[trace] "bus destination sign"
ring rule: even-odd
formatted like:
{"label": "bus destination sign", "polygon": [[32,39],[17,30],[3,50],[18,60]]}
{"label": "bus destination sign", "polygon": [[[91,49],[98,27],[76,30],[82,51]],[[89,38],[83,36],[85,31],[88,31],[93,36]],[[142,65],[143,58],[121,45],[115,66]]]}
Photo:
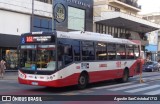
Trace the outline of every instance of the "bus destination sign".
{"label": "bus destination sign", "polygon": [[53,41],[52,36],[27,36],[24,38],[22,38],[24,44],[25,43],[48,43]]}

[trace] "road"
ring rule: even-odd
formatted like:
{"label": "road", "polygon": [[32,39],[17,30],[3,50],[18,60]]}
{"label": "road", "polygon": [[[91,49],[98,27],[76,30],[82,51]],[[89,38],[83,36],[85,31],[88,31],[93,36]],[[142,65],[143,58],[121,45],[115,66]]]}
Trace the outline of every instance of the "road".
{"label": "road", "polygon": [[[125,83],[117,83],[114,81],[107,81],[98,83],[90,84],[87,88],[83,90],[79,90],[74,86],[67,87],[61,88],[50,88],[39,86],[34,86],[18,84],[17,77],[17,72],[7,72],[4,79],[0,79],[0,95],[43,95],[66,95],[61,97],[70,96],[75,96],[81,97],[77,95],[92,95],[88,97],[93,97],[94,99],[94,95],[103,95],[146,95],[160,95],[160,72],[144,72],[142,76],[144,81],[144,83],[139,83],[139,76],[136,76],[132,78],[130,78],[129,82]],[[115,102],[111,101],[110,104],[120,104],[123,102]],[[54,103],[62,104],[66,104],[66,102],[56,102]],[[150,100],[149,102],[145,102],[145,104],[152,104],[152,102]],[[133,102],[126,102],[126,104],[134,103],[135,104],[135,101],[131,101]],[[82,104],[81,103],[77,101],[74,101],[74,103]],[[91,101],[92,103],[93,104],[97,101]],[[101,104],[105,103],[107,101],[102,102],[101,100]],[[15,102],[10,102],[9,104],[13,104]],[[3,103],[1,104],[8,104],[8,103],[1,102]],[[85,102],[88,104],[90,103]],[[73,99],[74,100],[78,98]],[[142,103],[142,101],[139,102]],[[49,103],[50,102],[46,103],[49,104]],[[85,96],[80,96],[83,97]],[[110,96],[105,96],[108,97]],[[137,100],[136,103],[138,102]],[[125,103],[124,101],[123,104]],[[156,103],[155,101],[154,104]]]}

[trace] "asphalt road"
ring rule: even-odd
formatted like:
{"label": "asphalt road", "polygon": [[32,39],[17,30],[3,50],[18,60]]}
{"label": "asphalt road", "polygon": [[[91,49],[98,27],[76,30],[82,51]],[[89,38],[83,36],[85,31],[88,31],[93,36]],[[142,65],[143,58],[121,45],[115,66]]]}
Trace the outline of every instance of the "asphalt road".
{"label": "asphalt road", "polygon": [[[113,81],[108,81],[97,83],[91,84],[84,90],[79,90],[74,86],[67,87],[61,88],[52,88],[37,86],[24,85],[18,84],[17,77],[17,72],[7,72],[4,79],[0,79],[0,95],[12,95],[16,96],[22,95],[26,96],[31,95],[37,96],[39,95],[44,96],[42,95],[54,96],[55,98],[55,99],[52,99],[54,102],[54,104],[76,104],[74,103],[80,104],[82,103],[81,101],[73,101],[71,100],[79,99],[83,99],[83,97],[87,97],[85,98],[92,100],[88,102],[88,101],[82,102],[84,103],[89,104],[89,103],[96,104],[133,104],[137,103],[144,104],[153,104],[157,103],[158,104],[160,102],[152,101],[105,101],[92,101],[96,99],[96,97],[107,97],[111,96],[111,95],[115,96],[120,95],[124,95],[125,98],[127,94],[129,96],[138,95],[142,95],[150,96],[152,95],[157,97],[158,96],[159,98],[160,92],[160,72],[147,72],[143,73],[142,78],[143,76],[144,83],[139,83],[139,76],[138,76],[131,78],[130,78],[129,82],[125,83],[117,83]],[[17,104],[22,103],[22,102],[0,102],[0,104]],[[62,100],[58,101],[54,101],[57,98],[55,97],[62,97]],[[65,98],[69,97],[70,98],[69,100],[71,101],[63,101],[63,100],[67,100]],[[45,103],[49,104],[51,103],[53,104],[53,102],[45,102]],[[44,103],[44,102],[36,102],[39,104]],[[29,102],[23,102],[27,104]],[[105,96],[105,95],[109,95],[109,96]]]}

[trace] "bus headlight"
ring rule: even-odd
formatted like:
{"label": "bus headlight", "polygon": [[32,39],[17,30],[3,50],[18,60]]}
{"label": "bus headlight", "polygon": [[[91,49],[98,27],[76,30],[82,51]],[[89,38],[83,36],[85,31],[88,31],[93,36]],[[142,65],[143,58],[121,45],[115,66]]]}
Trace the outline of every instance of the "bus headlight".
{"label": "bus headlight", "polygon": [[53,76],[50,76],[50,79],[53,80]]}
{"label": "bus headlight", "polygon": [[27,78],[26,77],[26,75],[19,71],[18,74],[19,77],[23,79]]}

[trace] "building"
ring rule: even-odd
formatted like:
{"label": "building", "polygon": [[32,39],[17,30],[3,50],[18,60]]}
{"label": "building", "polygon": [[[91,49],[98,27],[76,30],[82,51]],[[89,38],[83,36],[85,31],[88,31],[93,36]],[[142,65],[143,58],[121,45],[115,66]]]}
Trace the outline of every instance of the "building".
{"label": "building", "polygon": [[158,30],[150,32],[149,32],[145,34],[147,37],[147,41],[148,39],[149,43],[150,44],[146,45],[145,50],[146,57],[150,58],[150,60],[155,61],[159,60],[158,59],[157,56],[158,42]]}
{"label": "building", "polygon": [[140,12],[142,7],[137,4],[137,0],[95,0],[94,5],[94,31],[97,32],[110,34],[115,37],[120,38],[125,38],[135,40],[140,40],[141,42],[142,47],[142,51],[145,52],[145,45],[146,47],[149,43],[145,34],[152,31],[159,29],[160,26],[150,21],[148,21],[142,18],[142,16],[138,15],[138,12]]}
{"label": "building", "polygon": [[[52,0],[5,0],[1,0],[0,5],[0,18],[1,16],[0,23],[0,59],[5,59],[7,63],[7,69],[15,69],[17,66],[18,55],[17,51],[17,47],[19,43],[20,35],[23,33],[34,31],[52,31]],[[56,26],[57,30],[64,31],[78,30],[89,31],[93,31],[93,0],[54,0],[54,4],[56,4],[60,3],[64,6],[65,10],[65,18],[63,22],[59,23],[57,21]]]}
{"label": "building", "polygon": [[[137,4],[137,0],[54,0],[54,2],[51,0],[11,0],[13,1],[5,0],[1,0],[0,5],[0,15],[1,19],[0,20],[0,59],[5,59],[7,63],[7,69],[13,69],[17,67],[17,62],[18,58],[17,47],[19,43],[20,34],[33,31],[52,31],[53,24],[52,19],[52,10],[53,12],[52,2],[56,8],[56,4],[61,4],[64,8],[63,14],[59,16],[62,16],[64,21],[62,22],[57,21],[56,25],[56,29],[62,31],[71,31],[76,30],[87,31],[91,31],[110,34],[118,38],[125,38],[135,40],[140,40],[142,45],[142,50],[145,51],[145,47],[148,43],[148,42],[144,34],[158,29],[159,25],[143,19],[137,13],[141,10],[139,5]],[[56,10],[58,9],[53,9]]]}
{"label": "building", "polygon": [[[150,32],[146,34],[147,36],[148,41],[149,39],[149,43],[147,47],[146,48],[146,54],[151,56],[151,59],[154,60],[159,60],[160,58],[160,30],[155,30],[157,31]],[[155,13],[151,13],[143,15],[143,19],[145,19],[145,20],[153,22],[160,25],[160,13],[156,12]]]}

